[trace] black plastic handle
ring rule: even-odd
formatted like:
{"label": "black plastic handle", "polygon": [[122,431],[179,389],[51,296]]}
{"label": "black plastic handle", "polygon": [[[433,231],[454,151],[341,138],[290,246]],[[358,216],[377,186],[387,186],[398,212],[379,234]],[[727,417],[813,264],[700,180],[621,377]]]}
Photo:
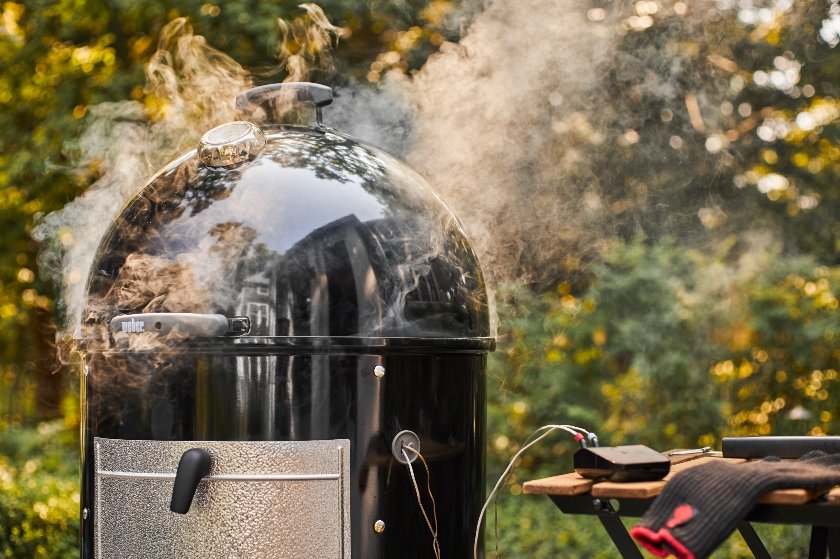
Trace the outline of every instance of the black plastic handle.
{"label": "black plastic handle", "polygon": [[308,82],[288,82],[263,85],[246,90],[237,96],[235,100],[236,109],[242,111],[249,111],[275,99],[280,96],[289,96],[288,98],[284,97],[284,101],[302,103],[312,103],[316,108],[321,108],[331,104],[333,100],[333,93],[331,87]]}
{"label": "black plastic handle", "polygon": [[209,474],[212,464],[212,457],[207,449],[193,448],[184,452],[179,462],[175,479],[170,507],[171,511],[180,514],[186,514],[189,510],[198,485],[202,478]]}

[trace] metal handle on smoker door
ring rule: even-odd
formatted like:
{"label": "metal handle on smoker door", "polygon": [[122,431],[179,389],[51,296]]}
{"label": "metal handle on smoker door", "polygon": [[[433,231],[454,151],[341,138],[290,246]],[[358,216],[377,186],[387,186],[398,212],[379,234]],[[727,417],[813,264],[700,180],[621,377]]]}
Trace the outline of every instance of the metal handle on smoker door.
{"label": "metal handle on smoker door", "polygon": [[333,93],[331,87],[308,82],[288,82],[263,85],[246,90],[235,98],[235,105],[237,110],[248,112],[253,109],[282,95],[289,95],[288,102],[307,103],[312,103],[319,109],[331,104],[333,100]]}
{"label": "metal handle on smoker door", "polygon": [[179,462],[174,483],[170,511],[180,514],[186,514],[189,510],[199,482],[209,474],[212,464],[212,459],[208,450],[200,448],[193,448],[184,452]]}

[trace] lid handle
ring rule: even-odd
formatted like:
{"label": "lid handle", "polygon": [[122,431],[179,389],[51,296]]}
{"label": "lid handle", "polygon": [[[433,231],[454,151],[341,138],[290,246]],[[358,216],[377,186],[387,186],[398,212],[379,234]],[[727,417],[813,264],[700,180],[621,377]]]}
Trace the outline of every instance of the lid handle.
{"label": "lid handle", "polygon": [[249,113],[256,108],[280,99],[284,102],[295,104],[304,103],[312,103],[319,111],[323,107],[330,105],[333,100],[333,93],[331,87],[308,82],[288,82],[263,85],[249,89],[239,94],[235,99],[235,106],[237,110]]}
{"label": "lid handle", "polygon": [[139,334],[152,333],[164,336],[174,333],[180,337],[191,337],[200,338],[224,336],[241,336],[249,333],[251,325],[249,317],[245,316],[228,317],[218,314],[170,313],[139,313],[141,314],[119,315],[114,317],[110,323],[110,330],[112,334]]}

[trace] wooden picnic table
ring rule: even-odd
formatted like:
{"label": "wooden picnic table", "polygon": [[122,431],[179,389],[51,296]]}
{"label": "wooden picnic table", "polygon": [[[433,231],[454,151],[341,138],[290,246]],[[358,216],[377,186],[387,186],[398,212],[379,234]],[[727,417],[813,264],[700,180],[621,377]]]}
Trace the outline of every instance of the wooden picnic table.
{"label": "wooden picnic table", "polygon": [[[597,516],[623,558],[642,559],[642,555],[621,521],[621,517],[641,517],[673,476],[681,471],[713,461],[724,461],[737,464],[747,462],[739,458],[723,458],[717,453],[676,455],[666,452],[672,462],[669,474],[661,480],[642,482],[614,482],[585,479],[575,472],[524,482],[523,493],[547,495],[565,513]],[[771,559],[769,553],[749,522],[808,525],[812,527],[808,559],[824,559],[829,551],[831,559],[840,559],[840,486],[818,490],[794,489],[777,490],[766,493],[737,528],[756,559]]]}

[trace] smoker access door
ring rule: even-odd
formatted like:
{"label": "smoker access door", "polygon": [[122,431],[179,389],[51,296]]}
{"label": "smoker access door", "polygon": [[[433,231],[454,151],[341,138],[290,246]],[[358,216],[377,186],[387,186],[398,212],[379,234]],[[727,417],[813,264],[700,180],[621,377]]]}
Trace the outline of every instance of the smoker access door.
{"label": "smoker access door", "polygon": [[[95,480],[95,505],[93,509],[97,558],[217,558],[221,557],[276,558],[350,558],[349,440],[286,442],[153,441],[94,438]],[[184,515],[169,511],[179,459],[190,448],[206,449],[213,459],[210,473],[199,482],[190,510]]]}

